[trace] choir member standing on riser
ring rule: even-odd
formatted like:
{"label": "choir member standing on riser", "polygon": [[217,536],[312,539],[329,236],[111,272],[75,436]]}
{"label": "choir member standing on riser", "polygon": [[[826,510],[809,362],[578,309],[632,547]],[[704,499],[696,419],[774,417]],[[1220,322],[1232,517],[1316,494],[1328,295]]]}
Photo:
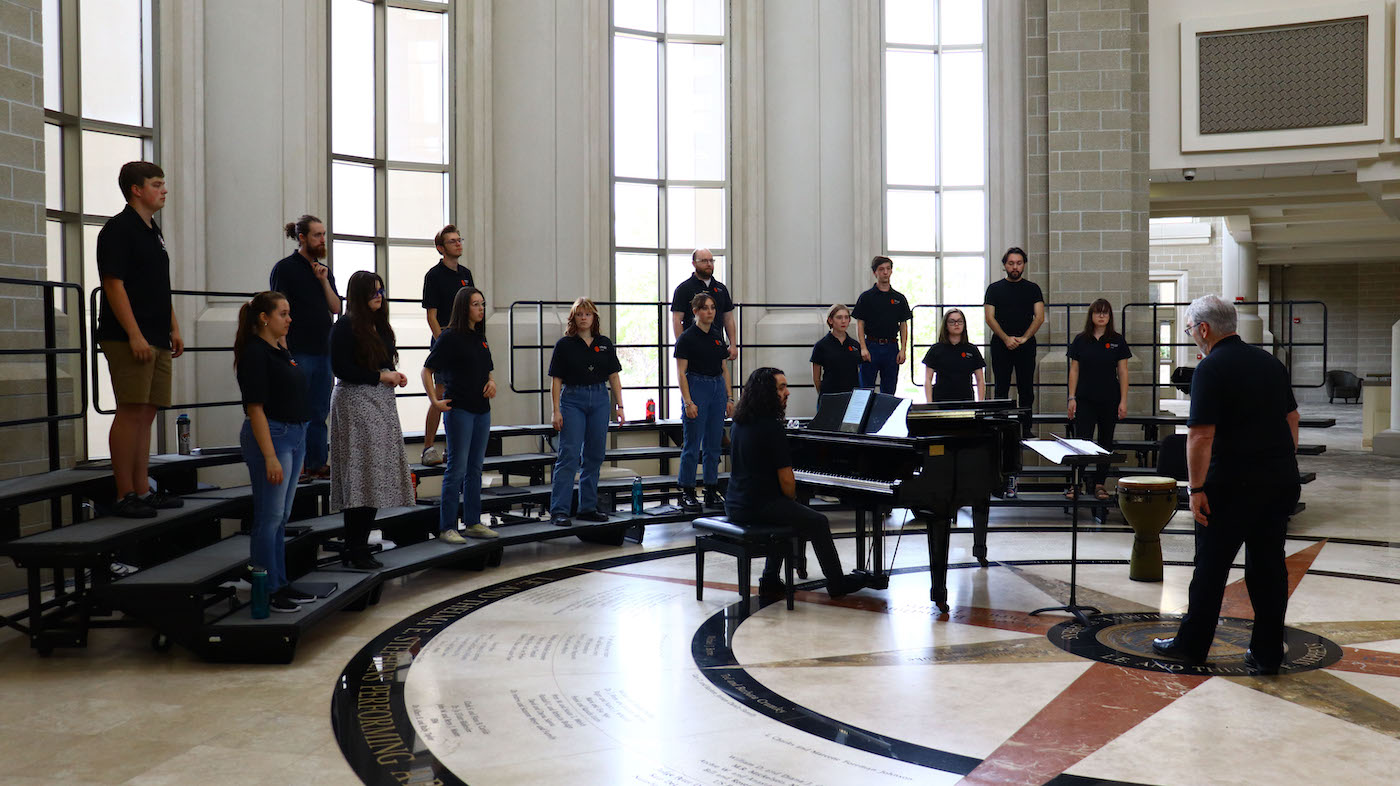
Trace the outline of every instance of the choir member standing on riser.
{"label": "choir member standing on riser", "polygon": [[893,264],[889,257],[875,256],[870,263],[875,284],[859,296],[852,315],[857,323],[857,339],[861,347],[860,387],[875,387],[878,375],[880,393],[893,394],[897,386],[899,369],[906,360],[906,350],[909,340],[909,324],[912,314],[907,298],[890,286]]}
{"label": "choir member standing on riser", "polygon": [[[422,303],[431,332],[430,349],[436,342],[450,316],[454,298],[461,287],[475,287],[471,271],[461,261],[464,246],[462,237],[454,225],[448,224],[435,235],[434,241],[441,258],[438,264],[429,269],[424,277]],[[422,463],[429,466],[440,465],[443,460],[443,452],[434,444],[441,417],[441,410],[430,405],[426,414],[424,446],[421,456]],[[441,399],[445,394],[446,376],[440,372],[434,379],[436,396]]]}
{"label": "choir member standing on riser", "polygon": [[415,496],[405,455],[394,390],[407,384],[407,377],[396,370],[397,350],[382,280],[373,272],[357,271],[347,284],[347,315],[336,323],[331,334],[331,364],[337,380],[331,403],[331,486],[330,503],[332,510],[344,510],[346,548],[341,562],[357,568],[371,569],[383,566],[371,556],[367,542],[378,508],[414,505]]}
{"label": "choir member standing on riser", "polygon": [[575,477],[580,467],[577,519],[592,522],[606,522],[609,516],[597,510],[597,489],[601,467],[605,456],[607,431],[610,415],[620,423],[624,421],[620,376],[621,366],[612,340],[603,334],[598,309],[589,298],[578,298],[570,309],[565,335],[556,342],[548,370],[551,379],[552,426],[560,434],[557,460],[553,468],[550,510],[552,522],[558,526],[570,526]]}
{"label": "choir member standing on riser", "polygon": [[729,349],[728,360],[737,360],[736,324],[732,297],[726,286],[713,277],[714,261],[711,251],[702,248],[692,251],[693,275],[678,285],[674,291],[671,305],[673,337],[679,339],[681,333],[695,323],[692,313],[692,303],[695,296],[701,293],[709,294],[715,302],[716,318],[720,321],[727,338]]}
{"label": "choir member standing on riser", "polygon": [[[1099,298],[1090,305],[1083,330],[1075,337],[1067,351],[1069,360],[1067,414],[1074,426],[1074,437],[1093,440],[1106,449],[1112,451],[1115,423],[1126,416],[1128,388],[1128,360],[1132,354],[1123,336],[1114,329],[1112,305],[1105,299]],[[1090,471],[1097,499],[1106,500],[1109,496],[1104,487],[1105,469],[1101,466]],[[1072,489],[1066,494],[1072,497],[1077,490]]]}
{"label": "choir member standing on riser", "polygon": [[926,368],[924,387],[927,402],[973,400],[975,383],[976,400],[982,401],[986,399],[984,376],[985,362],[978,347],[969,340],[965,313],[958,309],[950,309],[945,312],[936,343],[928,350],[922,361]]}
{"label": "choir member standing on riser", "polygon": [[305,377],[309,388],[310,418],[307,436],[307,451],[304,474],[320,478],[329,477],[327,423],[334,375],[330,357],[329,338],[334,317],[343,311],[334,276],[322,261],[327,255],[327,231],[320,219],[311,215],[303,215],[284,226],[285,235],[299,244],[297,250],[275,264],[269,276],[269,289],[282,293],[287,299],[295,321],[284,341]]}
{"label": "choir member standing on riser", "polygon": [[[457,528],[459,517],[466,526],[465,534],[469,537],[488,539],[498,537],[498,533],[481,523],[481,476],[491,423],[490,402],[497,392],[493,374],[494,366],[485,330],[485,296],[473,287],[462,287],[453,299],[450,321],[426,359],[420,376],[432,406],[444,414],[447,439],[447,459],[442,484],[442,499],[439,514],[439,539],[452,544],[466,543]],[[447,372],[446,398],[439,398],[433,379],[434,372]]]}
{"label": "choir member standing on riser", "polygon": [[251,566],[266,570],[272,612],[297,612],[299,604],[316,600],[316,596],[300,591],[289,585],[285,565],[285,528],[293,508],[297,478],[305,458],[307,422],[310,414],[307,383],[295,360],[283,344],[291,322],[289,303],[279,292],[261,292],[240,308],[234,347],[234,365],[246,416],[239,438],[242,455],[248,468],[253,495],[253,518],[250,541]]}
{"label": "choir member standing on riser", "polygon": [[1013,246],[1001,258],[1006,277],[989,285],[984,298],[984,319],[994,335],[991,343],[990,360],[994,376],[995,397],[1004,398],[1008,395],[1013,371],[1016,377],[1018,406],[1027,410],[1022,420],[1023,434],[1029,436],[1031,424],[1030,412],[1034,399],[1034,380],[1037,341],[1034,336],[1045,320],[1045,305],[1040,286],[1024,278],[1027,265],[1025,251]]}
{"label": "choir member standing on riser", "polygon": [[819,395],[848,392],[858,387],[861,358],[860,344],[847,333],[852,318],[849,310],[844,304],[833,304],[827,312],[826,323],[829,329],[828,334],[814,344],[810,358],[814,388]]}
{"label": "choir member standing on riser", "polygon": [[706,507],[723,507],[724,501],[717,488],[719,459],[725,418],[733,413],[733,400],[728,394],[732,388],[728,361],[732,353],[716,320],[716,300],[710,293],[700,292],[690,301],[695,323],[679,335],[674,351],[683,406],[683,448],[678,464],[677,484],[682,488],[682,506],[688,512],[699,513],[702,508],[695,490],[696,466],[703,456],[703,477]]}
{"label": "choir member standing on riser", "polygon": [[151,428],[158,409],[171,405],[171,360],[182,355],[184,347],[171,299],[170,263],[161,229],[152,216],[165,205],[167,190],[163,171],[155,164],[136,160],[122,165],[117,181],[127,207],[106,222],[98,236],[96,254],[102,289],[97,335],[99,346],[108,363],[117,407],[108,436],[117,496],[112,514],[131,518],[156,517],[158,509],[182,507],[182,501],[149,490],[147,475]]}

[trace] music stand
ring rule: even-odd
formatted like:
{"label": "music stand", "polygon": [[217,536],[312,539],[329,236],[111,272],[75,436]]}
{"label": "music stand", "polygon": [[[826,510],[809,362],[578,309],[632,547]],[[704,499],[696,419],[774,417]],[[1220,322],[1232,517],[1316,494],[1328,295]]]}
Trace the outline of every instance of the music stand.
{"label": "music stand", "polygon": [[1082,606],[1076,601],[1077,579],[1077,537],[1078,531],[1080,488],[1084,467],[1091,464],[1104,465],[1122,459],[1121,455],[1111,453],[1089,440],[1066,440],[1056,436],[1049,440],[1023,440],[1023,444],[1053,463],[1071,467],[1071,489],[1075,490],[1072,500],[1071,565],[1069,597],[1066,605],[1046,607],[1031,611],[1032,616],[1048,611],[1066,611],[1082,624],[1088,626],[1090,615],[1102,613],[1100,609],[1090,606]]}

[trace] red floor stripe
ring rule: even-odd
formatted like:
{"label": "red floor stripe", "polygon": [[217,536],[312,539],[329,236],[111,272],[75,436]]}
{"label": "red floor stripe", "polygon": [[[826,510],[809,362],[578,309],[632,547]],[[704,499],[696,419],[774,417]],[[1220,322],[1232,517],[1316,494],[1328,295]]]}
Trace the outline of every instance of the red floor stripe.
{"label": "red floor stripe", "polygon": [[[1286,558],[1288,577],[1288,593],[1290,597],[1325,545],[1327,541],[1322,540]],[[1227,585],[1220,615],[1245,619],[1253,619],[1253,610],[1244,581],[1242,579]]]}
{"label": "red floor stripe", "polygon": [[1328,667],[1329,670],[1400,677],[1400,654],[1389,652],[1344,646],[1342,660]]}

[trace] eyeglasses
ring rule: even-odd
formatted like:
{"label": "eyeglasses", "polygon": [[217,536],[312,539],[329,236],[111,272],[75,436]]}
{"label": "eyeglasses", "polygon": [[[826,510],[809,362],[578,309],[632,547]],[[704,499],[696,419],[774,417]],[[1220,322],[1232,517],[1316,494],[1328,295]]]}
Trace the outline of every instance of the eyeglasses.
{"label": "eyeglasses", "polygon": [[947,324],[952,325],[960,325],[965,324],[965,321],[961,319],[951,319],[947,320]]}
{"label": "eyeglasses", "polygon": [[375,296],[384,297],[385,295],[385,289],[381,287],[376,290],[374,294]]}
{"label": "eyeglasses", "polygon": [[1202,324],[1209,324],[1203,321],[1199,321],[1201,322],[1187,324],[1183,332],[1185,335],[1190,336],[1192,333],[1193,329]]}

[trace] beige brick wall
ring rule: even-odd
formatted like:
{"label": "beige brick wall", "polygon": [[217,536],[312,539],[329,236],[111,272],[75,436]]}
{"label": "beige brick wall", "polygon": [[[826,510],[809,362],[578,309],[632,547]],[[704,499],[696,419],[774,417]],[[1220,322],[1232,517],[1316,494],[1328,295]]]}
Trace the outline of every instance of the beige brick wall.
{"label": "beige brick wall", "polygon": [[[1285,268],[1276,276],[1281,291],[1275,293],[1275,299],[1306,300],[1323,300],[1327,307],[1327,368],[1346,370],[1361,376],[1390,369],[1391,327],[1400,316],[1400,269],[1385,263],[1293,266]],[[1322,349],[1303,347],[1293,351],[1293,375],[1295,383],[1315,384],[1321,381],[1323,372]],[[1320,342],[1323,338],[1321,312],[1316,306],[1294,308],[1301,322],[1293,327],[1293,340],[1299,342]],[[1317,388],[1295,390],[1299,402],[1326,402],[1325,389]],[[1286,337],[1283,309],[1279,309],[1271,327],[1279,341]]]}
{"label": "beige brick wall", "polygon": [[[1201,219],[1211,223],[1211,236],[1209,244],[1189,245],[1151,245],[1150,250],[1150,269],[1153,274],[1163,271],[1182,271],[1186,273],[1187,281],[1186,292],[1179,293],[1181,301],[1189,301],[1207,294],[1220,294],[1222,287],[1222,234],[1225,230],[1223,220],[1219,218]],[[1260,271],[1261,284],[1267,280],[1266,271]]]}

